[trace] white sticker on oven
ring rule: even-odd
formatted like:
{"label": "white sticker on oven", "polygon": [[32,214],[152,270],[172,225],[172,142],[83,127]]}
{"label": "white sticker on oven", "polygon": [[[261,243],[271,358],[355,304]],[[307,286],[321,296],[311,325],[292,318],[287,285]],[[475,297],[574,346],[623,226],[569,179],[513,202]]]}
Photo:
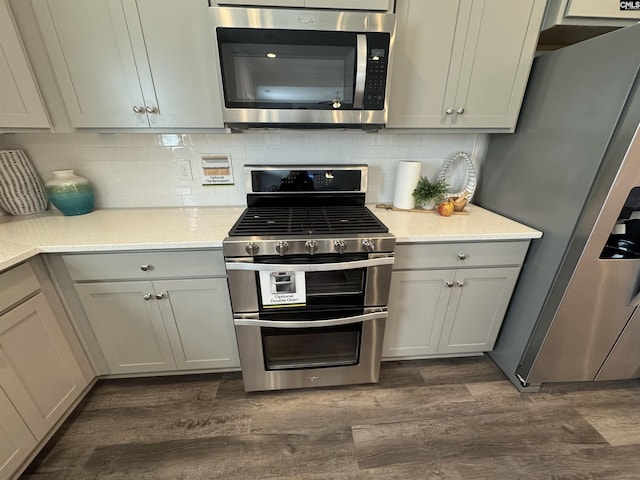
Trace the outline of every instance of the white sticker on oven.
{"label": "white sticker on oven", "polygon": [[306,305],[306,292],[305,273],[292,271],[259,271],[262,300],[263,307],[273,307]]}

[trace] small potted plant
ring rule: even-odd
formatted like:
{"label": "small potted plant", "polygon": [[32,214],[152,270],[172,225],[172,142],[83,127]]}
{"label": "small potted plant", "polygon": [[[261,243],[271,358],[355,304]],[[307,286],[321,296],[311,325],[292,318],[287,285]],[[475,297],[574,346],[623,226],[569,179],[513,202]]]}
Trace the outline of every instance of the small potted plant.
{"label": "small potted plant", "polygon": [[421,176],[415,188],[412,193],[417,205],[421,206],[421,208],[429,210],[432,209],[441,202],[448,197],[448,193],[449,185],[443,180],[438,180],[434,182],[429,181],[428,177]]}

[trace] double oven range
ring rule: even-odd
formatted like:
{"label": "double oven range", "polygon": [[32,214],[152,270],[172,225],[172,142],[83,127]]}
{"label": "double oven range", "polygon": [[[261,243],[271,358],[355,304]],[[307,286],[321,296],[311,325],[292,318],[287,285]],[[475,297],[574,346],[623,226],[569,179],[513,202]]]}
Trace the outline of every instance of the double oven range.
{"label": "double oven range", "polygon": [[245,390],[257,391],[377,382],[378,378],[392,267],[394,259],[395,238],[365,205],[368,169],[366,165],[321,165],[315,166],[246,166],[244,170],[248,206],[222,243],[224,253]]}

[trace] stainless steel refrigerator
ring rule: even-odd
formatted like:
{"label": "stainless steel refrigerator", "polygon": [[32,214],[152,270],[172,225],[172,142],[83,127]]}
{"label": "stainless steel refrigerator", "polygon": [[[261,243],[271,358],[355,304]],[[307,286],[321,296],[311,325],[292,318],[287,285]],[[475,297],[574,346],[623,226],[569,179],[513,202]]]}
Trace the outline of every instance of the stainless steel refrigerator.
{"label": "stainless steel refrigerator", "polygon": [[534,390],[544,382],[594,381],[640,377],[640,226],[640,92],[640,25],[636,25],[536,57],[515,134],[491,135],[474,200],[477,204],[542,231],[543,237],[532,242],[495,348],[490,355],[515,385],[524,390]]}

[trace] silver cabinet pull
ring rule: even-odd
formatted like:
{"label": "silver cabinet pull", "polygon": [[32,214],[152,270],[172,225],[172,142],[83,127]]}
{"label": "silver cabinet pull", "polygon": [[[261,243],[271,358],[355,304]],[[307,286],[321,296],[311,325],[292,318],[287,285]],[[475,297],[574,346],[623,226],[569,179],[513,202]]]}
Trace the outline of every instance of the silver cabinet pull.
{"label": "silver cabinet pull", "polygon": [[456,111],[456,113],[460,114],[464,114],[465,110],[464,107],[459,107]]}
{"label": "silver cabinet pull", "polygon": [[459,259],[461,260],[465,260],[467,258],[467,254],[463,253],[459,253],[458,256]]}
{"label": "silver cabinet pull", "polygon": [[464,287],[464,285],[465,285],[463,281],[458,281],[456,282],[458,287]]}
{"label": "silver cabinet pull", "polygon": [[446,284],[447,287],[452,288],[454,285],[454,283],[450,281],[447,281]]}
{"label": "silver cabinet pull", "polygon": [[143,297],[144,300],[148,300],[147,301],[152,299],[152,294],[150,293],[146,293],[148,294],[144,294]]}
{"label": "silver cabinet pull", "polygon": [[154,114],[158,113],[158,111],[157,107],[146,106],[145,109],[147,113]]}
{"label": "silver cabinet pull", "polygon": [[454,113],[454,109],[453,108],[449,108],[444,112],[448,115],[452,115]]}
{"label": "silver cabinet pull", "polygon": [[155,294],[155,299],[160,300],[164,298],[165,298],[165,294],[162,292],[160,293]]}
{"label": "silver cabinet pull", "polygon": [[154,268],[150,265],[148,264],[144,264],[140,266],[140,269],[145,272],[146,272],[153,269]]}
{"label": "silver cabinet pull", "polygon": [[146,112],[144,107],[134,106],[133,107],[133,111],[138,114]]}

